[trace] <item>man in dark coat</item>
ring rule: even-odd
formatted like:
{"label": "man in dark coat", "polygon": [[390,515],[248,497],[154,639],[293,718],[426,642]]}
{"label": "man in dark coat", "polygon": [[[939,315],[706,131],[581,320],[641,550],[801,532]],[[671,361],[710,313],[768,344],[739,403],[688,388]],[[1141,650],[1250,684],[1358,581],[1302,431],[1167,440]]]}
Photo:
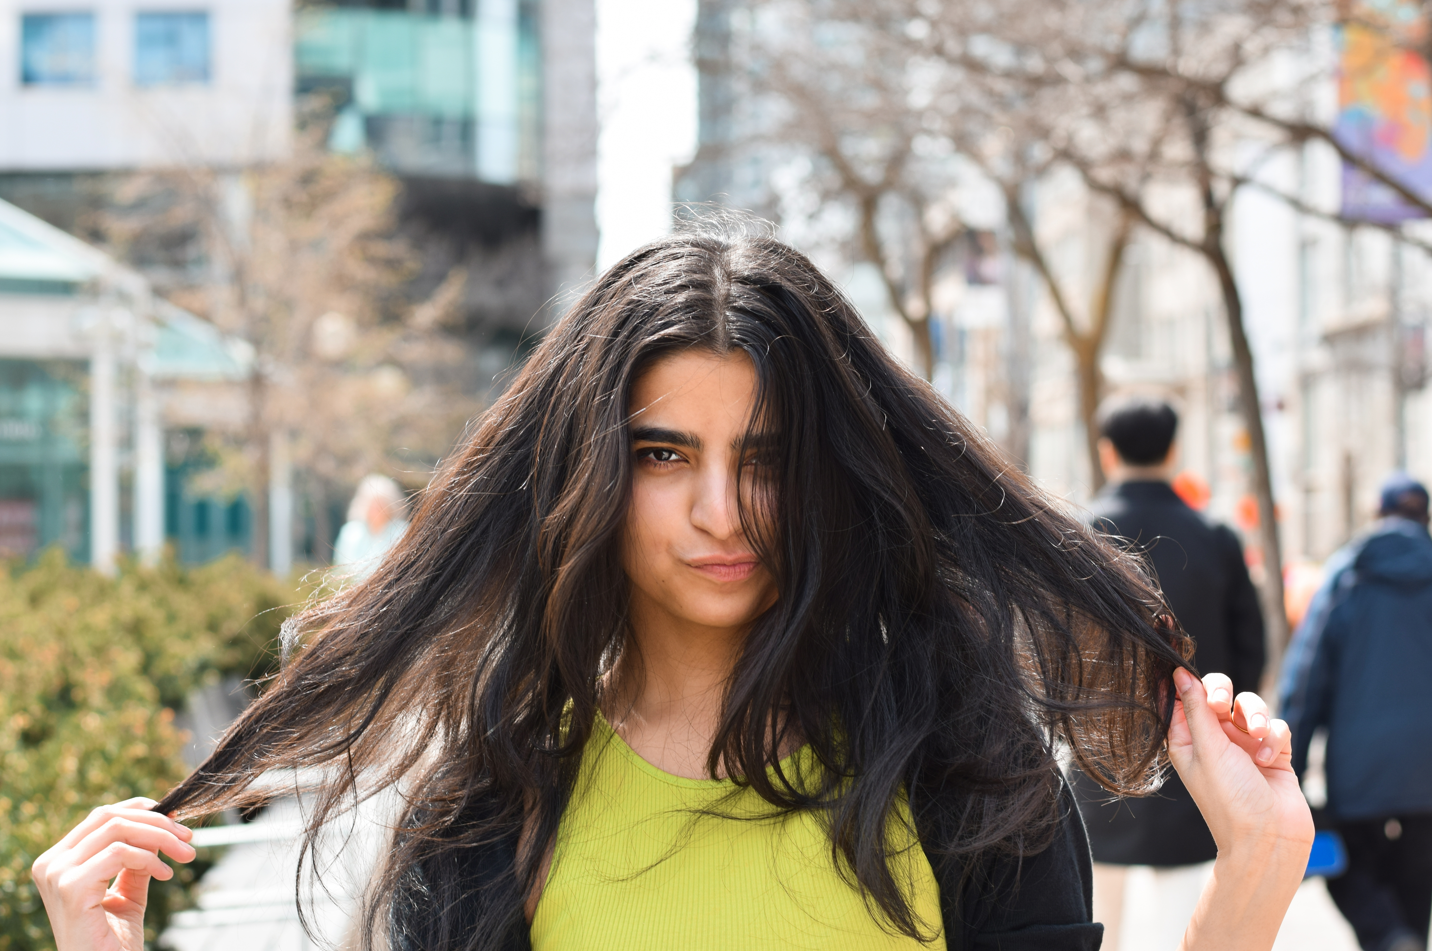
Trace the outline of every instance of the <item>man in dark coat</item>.
{"label": "man in dark coat", "polygon": [[1428,490],[1400,472],[1384,483],[1379,523],[1328,559],[1326,579],[1292,642],[1284,666],[1279,705],[1293,732],[1292,766],[1301,777],[1307,766],[1309,744],[1317,728],[1326,728],[1327,813],[1346,845],[1348,864],[1345,874],[1327,881],[1328,891],[1367,951],[1422,951],[1432,915],[1432,694],[1426,678],[1432,669],[1432,537],[1428,533]]}
{"label": "man in dark coat", "polygon": [[[1195,665],[1200,672],[1225,672],[1232,679],[1235,692],[1256,690],[1265,664],[1264,626],[1257,597],[1236,534],[1189,507],[1170,486],[1176,458],[1177,413],[1167,402],[1137,398],[1112,401],[1100,409],[1100,453],[1109,485],[1090,505],[1095,525],[1144,555],[1177,619],[1196,643]],[[1138,865],[1165,867],[1189,866],[1214,860],[1217,848],[1201,814],[1176,774],[1171,773],[1159,793],[1145,799],[1115,799],[1082,774],[1074,779],[1094,858],[1096,915],[1103,909],[1105,927],[1116,931],[1122,907],[1123,866]],[[1167,919],[1187,918],[1182,909],[1168,909]],[[1194,901],[1199,889],[1192,882],[1186,890]],[[1107,946],[1116,949],[1117,933],[1113,933]]]}

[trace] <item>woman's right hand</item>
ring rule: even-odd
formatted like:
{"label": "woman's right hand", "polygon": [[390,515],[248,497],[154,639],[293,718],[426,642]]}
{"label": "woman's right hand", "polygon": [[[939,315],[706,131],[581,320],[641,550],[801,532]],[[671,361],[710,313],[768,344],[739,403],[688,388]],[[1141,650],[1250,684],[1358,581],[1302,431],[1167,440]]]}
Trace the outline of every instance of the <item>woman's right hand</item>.
{"label": "woman's right hand", "polygon": [[159,857],[160,851],[182,864],[191,861],[197,853],[189,843],[193,832],[171,818],[152,811],[155,800],[138,798],[97,808],[59,842],[34,861],[31,872],[48,914],[58,951],[144,951],[143,920],[150,877],[168,881],[174,873]]}

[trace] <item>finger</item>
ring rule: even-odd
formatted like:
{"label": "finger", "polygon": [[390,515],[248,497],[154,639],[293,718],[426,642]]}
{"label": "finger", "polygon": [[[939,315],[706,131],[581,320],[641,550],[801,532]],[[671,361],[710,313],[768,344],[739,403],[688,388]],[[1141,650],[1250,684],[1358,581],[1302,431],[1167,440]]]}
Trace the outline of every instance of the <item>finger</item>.
{"label": "finger", "polygon": [[127,809],[146,810],[155,802],[139,796],[122,802],[97,806],[79,823],[57,843],[62,848],[72,848],[87,835],[113,816]]}
{"label": "finger", "polygon": [[1267,705],[1258,694],[1250,692],[1242,692],[1235,697],[1232,721],[1234,725],[1256,739],[1261,739],[1267,735],[1270,726],[1271,718]]}
{"label": "finger", "polygon": [[1267,735],[1262,739],[1254,756],[1255,761],[1260,767],[1291,770],[1291,729],[1284,719],[1271,719]]}
{"label": "finger", "polygon": [[1188,727],[1191,744],[1196,754],[1200,748],[1217,749],[1224,740],[1218,716],[1209,706],[1207,693],[1202,682],[1186,670],[1179,668],[1174,671],[1174,679]]}
{"label": "finger", "polygon": [[1214,672],[1203,676],[1202,681],[1209,699],[1209,706],[1220,719],[1228,719],[1233,707],[1234,693],[1231,679],[1225,674]]}
{"label": "finger", "polygon": [[1230,720],[1219,721],[1225,735],[1232,744],[1238,747],[1248,754],[1250,758],[1254,757],[1261,740],[1252,736],[1248,732],[1237,726]]}
{"label": "finger", "polygon": [[147,904],[147,892],[150,876],[143,872],[130,870],[126,868],[119,873],[108,890],[104,900],[107,910],[118,912],[123,909],[112,907],[115,901],[131,903],[141,909]]}
{"label": "finger", "polygon": [[1176,699],[1174,703],[1174,709],[1169,728],[1168,741],[1171,747],[1186,747],[1191,746],[1192,740],[1185,711],[1181,700]]}
{"label": "finger", "polygon": [[99,806],[60,840],[59,847],[67,849],[72,848],[87,836],[112,818],[121,816],[163,828],[168,828],[186,841],[192,837],[192,832],[172,818],[150,811],[157,802],[140,796],[123,802]]}
{"label": "finger", "polygon": [[114,804],[97,807],[57,843],[38,857],[32,865],[32,878],[42,890],[57,882],[58,878],[87,858],[91,852],[77,858],[73,852],[85,838],[92,835],[106,823],[118,817],[162,829],[172,829],[174,834],[186,841],[192,837],[192,831],[180,825],[173,820],[149,811],[146,805],[154,802],[141,797]]}
{"label": "finger", "polygon": [[110,882],[126,870],[166,881],[173,876],[173,871],[153,852],[121,842],[115,842],[88,860],[66,871],[57,883],[60,897],[68,906],[81,908],[88,907],[102,900]]}
{"label": "finger", "polygon": [[195,849],[172,832],[125,816],[115,816],[87,836],[72,850],[74,857],[71,864],[81,864],[115,842],[121,842],[157,853],[161,851],[180,862],[188,862],[196,855]]}

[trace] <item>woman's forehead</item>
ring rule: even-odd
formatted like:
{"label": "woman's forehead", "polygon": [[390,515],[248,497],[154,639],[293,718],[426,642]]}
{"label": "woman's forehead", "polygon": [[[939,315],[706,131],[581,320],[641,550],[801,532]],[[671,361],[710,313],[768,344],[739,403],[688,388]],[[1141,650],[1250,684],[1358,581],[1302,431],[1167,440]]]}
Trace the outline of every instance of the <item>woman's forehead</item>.
{"label": "woman's forehead", "polygon": [[631,388],[628,410],[633,422],[648,426],[683,419],[689,425],[745,430],[757,401],[758,379],[752,360],[741,351],[718,355],[709,351],[682,351],[656,359],[635,380]]}

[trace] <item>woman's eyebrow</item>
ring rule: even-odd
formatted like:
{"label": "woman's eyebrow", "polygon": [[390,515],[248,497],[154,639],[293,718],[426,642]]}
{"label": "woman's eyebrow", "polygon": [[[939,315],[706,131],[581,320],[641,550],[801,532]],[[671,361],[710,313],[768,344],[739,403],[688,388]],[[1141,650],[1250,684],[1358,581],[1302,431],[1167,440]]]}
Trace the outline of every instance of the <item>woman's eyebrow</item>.
{"label": "woman's eyebrow", "polygon": [[777,434],[768,432],[761,432],[741,435],[732,440],[731,447],[734,452],[744,447],[756,451],[764,451],[776,447],[779,443]]}
{"label": "woman's eyebrow", "polygon": [[652,427],[640,427],[632,431],[632,442],[649,442],[664,443],[700,451],[702,447],[702,440],[696,435],[676,430]]}

